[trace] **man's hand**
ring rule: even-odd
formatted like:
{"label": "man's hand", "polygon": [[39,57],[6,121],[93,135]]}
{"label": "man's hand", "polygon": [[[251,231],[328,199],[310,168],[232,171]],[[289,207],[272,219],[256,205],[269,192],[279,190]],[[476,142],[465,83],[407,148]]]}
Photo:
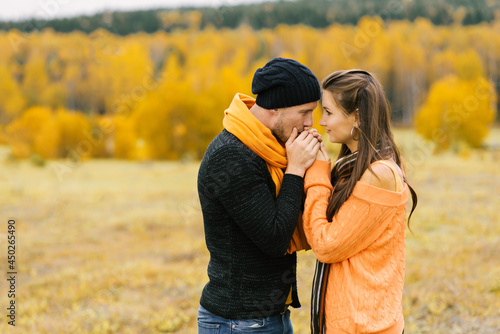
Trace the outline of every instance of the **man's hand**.
{"label": "man's hand", "polygon": [[287,154],[288,164],[286,171],[286,173],[294,174],[303,177],[306,171],[314,161],[320,148],[321,144],[316,136],[308,131],[304,131],[298,136],[298,131],[295,127],[285,145]]}

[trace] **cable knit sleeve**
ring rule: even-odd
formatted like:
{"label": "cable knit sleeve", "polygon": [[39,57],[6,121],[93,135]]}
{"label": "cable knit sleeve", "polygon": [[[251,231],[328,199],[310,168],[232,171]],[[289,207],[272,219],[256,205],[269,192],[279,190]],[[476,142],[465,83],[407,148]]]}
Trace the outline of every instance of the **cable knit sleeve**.
{"label": "cable knit sleeve", "polygon": [[227,146],[213,153],[211,157],[211,167],[208,171],[209,176],[205,183],[206,193],[212,193],[211,196],[217,198],[234,221],[249,238],[265,253],[271,256],[284,256],[289,245],[299,217],[303,194],[303,177],[285,173],[279,194],[276,199],[266,183],[267,167],[264,172],[246,153],[236,148]]}
{"label": "cable knit sleeve", "polygon": [[[308,241],[316,255],[319,261],[326,263],[334,263],[343,261],[355,255],[366,248],[377,239],[386,227],[385,223],[390,221],[389,217],[397,213],[391,193],[386,196],[383,189],[377,188],[364,183],[358,182],[349,199],[344,203],[331,222],[327,221],[326,214],[328,202],[332,189],[330,178],[330,162],[316,161],[308,170],[305,177],[305,184],[306,198],[303,217],[305,233]],[[377,200],[372,201],[374,194]]]}

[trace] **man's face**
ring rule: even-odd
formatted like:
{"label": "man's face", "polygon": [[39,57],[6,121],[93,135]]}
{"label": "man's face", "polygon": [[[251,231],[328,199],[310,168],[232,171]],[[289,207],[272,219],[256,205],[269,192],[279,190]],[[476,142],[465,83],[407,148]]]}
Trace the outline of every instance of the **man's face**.
{"label": "man's face", "polygon": [[296,106],[278,109],[278,115],[276,116],[276,120],[271,130],[274,136],[283,143],[287,141],[294,127],[296,127],[299,133],[303,131],[305,126],[309,127],[313,127],[313,110],[318,106],[318,101]]}

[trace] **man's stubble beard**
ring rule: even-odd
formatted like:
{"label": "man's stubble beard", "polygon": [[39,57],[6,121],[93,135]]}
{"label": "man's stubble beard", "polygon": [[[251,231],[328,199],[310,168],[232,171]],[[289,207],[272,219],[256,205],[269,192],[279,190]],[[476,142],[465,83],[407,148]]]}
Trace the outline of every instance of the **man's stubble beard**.
{"label": "man's stubble beard", "polygon": [[[277,121],[273,128],[271,130],[272,134],[280,141],[284,143],[286,143],[291,133],[287,136],[285,132],[284,126],[283,117],[279,117]],[[303,130],[303,128],[301,129],[297,128],[298,132],[299,131],[297,135],[301,135],[300,134]]]}

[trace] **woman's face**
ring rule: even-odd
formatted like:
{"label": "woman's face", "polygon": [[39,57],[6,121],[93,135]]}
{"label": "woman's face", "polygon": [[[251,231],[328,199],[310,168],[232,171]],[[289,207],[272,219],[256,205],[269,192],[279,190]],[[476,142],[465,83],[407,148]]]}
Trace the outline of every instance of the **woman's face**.
{"label": "woman's face", "polygon": [[[329,140],[333,143],[345,144],[353,151],[357,151],[357,141],[353,140],[351,136],[351,130],[356,124],[355,115],[354,111],[351,115],[346,115],[336,103],[331,92],[324,90],[322,99],[323,113],[321,118],[319,124],[324,127],[329,135]],[[356,137],[360,134],[356,131],[352,134]]]}

